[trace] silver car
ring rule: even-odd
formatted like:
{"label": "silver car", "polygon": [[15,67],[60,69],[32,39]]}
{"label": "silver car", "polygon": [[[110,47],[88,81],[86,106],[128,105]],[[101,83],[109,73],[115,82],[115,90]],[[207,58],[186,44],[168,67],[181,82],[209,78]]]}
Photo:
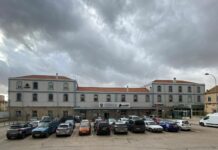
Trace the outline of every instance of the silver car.
{"label": "silver car", "polygon": [[59,136],[64,135],[71,136],[71,135],[73,131],[73,126],[71,124],[67,123],[61,123],[56,130],[56,136]]}
{"label": "silver car", "polygon": [[191,124],[186,120],[176,120],[177,125],[179,126],[180,130],[184,130],[189,131],[191,130]]}
{"label": "silver car", "polygon": [[153,121],[144,121],[146,130],[150,131],[151,132],[162,132],[163,131],[163,127],[159,125],[158,125]]}
{"label": "silver car", "polygon": [[120,122],[115,122],[113,129],[114,133],[114,134],[119,133],[123,133],[128,134],[128,128],[125,122],[119,121]]}

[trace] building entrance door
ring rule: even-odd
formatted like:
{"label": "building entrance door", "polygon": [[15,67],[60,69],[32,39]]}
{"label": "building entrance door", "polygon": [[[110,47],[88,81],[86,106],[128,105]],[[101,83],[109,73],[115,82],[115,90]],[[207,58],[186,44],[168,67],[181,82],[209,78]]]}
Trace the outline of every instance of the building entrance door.
{"label": "building entrance door", "polygon": [[106,112],[104,114],[104,119],[109,119],[109,114],[110,113]]}

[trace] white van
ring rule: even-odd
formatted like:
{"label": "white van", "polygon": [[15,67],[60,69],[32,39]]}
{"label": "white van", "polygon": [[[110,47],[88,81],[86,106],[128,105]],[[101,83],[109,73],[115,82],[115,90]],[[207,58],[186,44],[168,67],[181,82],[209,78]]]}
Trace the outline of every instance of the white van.
{"label": "white van", "polygon": [[199,125],[204,126],[218,127],[218,113],[212,113],[214,114],[209,114],[207,115],[199,121]]}

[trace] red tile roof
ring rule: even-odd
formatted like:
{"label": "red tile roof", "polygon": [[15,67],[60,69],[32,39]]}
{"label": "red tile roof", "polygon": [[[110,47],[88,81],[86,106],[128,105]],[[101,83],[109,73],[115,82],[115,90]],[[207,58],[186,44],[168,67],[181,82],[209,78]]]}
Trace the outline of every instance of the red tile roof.
{"label": "red tile roof", "polygon": [[[174,83],[175,82],[175,83],[194,83],[195,82],[183,81],[183,80],[176,80],[174,81],[174,80],[154,80],[153,83]],[[176,82],[175,81],[176,81]]]}
{"label": "red tile roof", "polygon": [[209,94],[218,93],[218,84],[215,88],[215,86],[212,88],[208,90],[207,90],[205,94]]}
{"label": "red tile roof", "polygon": [[128,88],[113,87],[78,87],[78,91],[82,91],[97,92],[136,92],[134,93],[141,92],[139,93],[143,92],[141,93],[145,92],[149,92],[147,88],[130,88],[126,89]]}
{"label": "red tile roof", "polygon": [[71,80],[73,80],[69,78],[64,76],[58,76],[58,79],[55,77],[57,76],[45,75],[29,75],[25,76],[16,77],[14,78],[21,79],[36,79],[51,80]]}

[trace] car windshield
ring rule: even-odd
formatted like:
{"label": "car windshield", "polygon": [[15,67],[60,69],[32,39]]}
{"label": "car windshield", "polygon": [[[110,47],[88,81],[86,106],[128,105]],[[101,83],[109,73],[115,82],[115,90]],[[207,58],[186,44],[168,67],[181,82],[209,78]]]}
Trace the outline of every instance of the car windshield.
{"label": "car windshield", "polygon": [[156,123],[154,122],[147,122],[148,125],[156,125]]}
{"label": "car windshield", "polygon": [[140,120],[136,120],[138,121],[135,121],[135,125],[144,125],[144,121]]}
{"label": "car windshield", "polygon": [[23,127],[23,125],[13,125],[9,128],[12,129],[18,129]]}
{"label": "car windshield", "polygon": [[59,125],[59,127],[64,128],[68,128],[68,125]]}
{"label": "car windshield", "polygon": [[183,124],[189,124],[189,122],[187,121],[182,121]]}
{"label": "car windshield", "polygon": [[80,127],[85,128],[89,127],[90,126],[86,123],[82,124],[81,123]]}
{"label": "car windshield", "polygon": [[38,127],[45,128],[49,126],[49,123],[44,122],[40,122],[38,126]]}
{"label": "car windshield", "polygon": [[109,122],[116,122],[116,120],[114,119],[109,119]]}

